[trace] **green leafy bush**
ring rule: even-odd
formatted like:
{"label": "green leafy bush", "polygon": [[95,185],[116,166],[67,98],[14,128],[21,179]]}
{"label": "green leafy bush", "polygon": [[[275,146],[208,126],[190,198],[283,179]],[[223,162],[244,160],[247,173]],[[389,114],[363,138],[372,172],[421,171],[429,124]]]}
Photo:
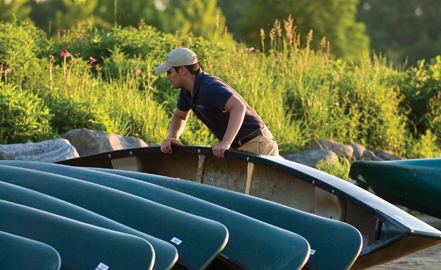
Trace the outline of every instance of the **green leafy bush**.
{"label": "green leafy bush", "polygon": [[95,106],[94,105],[93,100],[83,100],[78,96],[69,96],[67,97],[59,97],[55,99],[53,103],[48,106],[53,117],[50,121],[50,126],[61,135],[64,133],[74,129],[81,129],[85,128],[95,130],[101,130],[106,131],[110,121],[108,115]]}
{"label": "green leafy bush", "polygon": [[38,141],[55,138],[55,136],[49,123],[52,116],[47,108],[44,108],[40,99],[35,95],[29,92],[21,90],[11,84],[0,84],[0,139],[2,144],[17,143],[24,143],[30,141]]}
{"label": "green leafy bush", "polygon": [[424,60],[419,62],[419,66],[411,69],[399,77],[397,83],[399,92],[404,96],[399,105],[407,111],[407,116],[409,120],[409,128],[416,138],[422,135],[420,134],[425,134],[426,130],[431,129],[434,134],[440,139],[441,131],[440,107],[441,101],[441,56],[437,56],[436,58],[431,59],[430,64],[426,65]]}
{"label": "green leafy bush", "polygon": [[[32,81],[34,77],[39,77],[41,74],[41,70],[44,65],[41,58],[49,48],[51,43],[47,38],[45,32],[26,22],[12,24],[4,23],[0,23],[0,65],[4,68],[10,69],[7,80],[8,83],[12,83],[20,87],[27,87]],[[7,79],[3,77],[3,82]]]}

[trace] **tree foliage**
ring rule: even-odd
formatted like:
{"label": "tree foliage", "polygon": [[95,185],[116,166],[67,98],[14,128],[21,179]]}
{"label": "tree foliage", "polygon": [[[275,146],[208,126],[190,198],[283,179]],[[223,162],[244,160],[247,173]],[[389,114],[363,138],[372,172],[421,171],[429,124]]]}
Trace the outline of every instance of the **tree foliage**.
{"label": "tree foliage", "polygon": [[158,26],[158,29],[165,32],[172,33],[178,31],[182,34],[192,33],[196,36],[199,36],[213,40],[221,39],[225,37],[230,38],[231,34],[226,34],[226,19],[221,10],[217,4],[218,0],[187,0],[185,1],[171,0],[168,4],[162,15],[163,18]]}
{"label": "tree foliage", "polygon": [[0,22],[18,20],[24,20],[28,19],[28,16],[31,11],[31,8],[25,5],[28,1],[29,0],[0,0]]}
{"label": "tree foliage", "polygon": [[356,21],[357,6],[360,0],[298,0],[294,2],[286,0],[275,0],[271,1],[263,0],[249,0],[248,5],[243,7],[242,16],[238,24],[238,32],[242,39],[249,43],[256,45],[260,43],[260,29],[262,29],[267,33],[271,28],[275,19],[286,20],[291,14],[294,21],[294,26],[296,26],[296,32],[301,34],[304,42],[306,41],[306,36],[312,29],[315,37],[312,44],[318,47],[324,36],[331,44],[331,51],[335,56],[350,60],[358,60],[357,57],[361,55],[360,52],[369,48],[369,39],[365,32],[365,28],[364,24]]}
{"label": "tree foliage", "polygon": [[371,45],[373,50],[384,53],[396,64],[404,63],[407,56],[409,64],[416,66],[418,60],[426,59],[426,61],[440,54],[441,42],[441,1],[437,0],[409,0],[405,1],[395,0],[362,0],[358,8],[358,19],[365,22],[368,34],[371,38]]}

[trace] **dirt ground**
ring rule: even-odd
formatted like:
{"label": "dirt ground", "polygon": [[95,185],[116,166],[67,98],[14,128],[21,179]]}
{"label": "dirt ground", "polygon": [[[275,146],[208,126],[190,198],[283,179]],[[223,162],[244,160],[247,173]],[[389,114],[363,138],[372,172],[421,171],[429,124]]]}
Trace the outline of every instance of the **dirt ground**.
{"label": "dirt ground", "polygon": [[[434,270],[441,269],[441,245],[436,246],[419,252],[385,264],[369,269],[382,270],[405,270],[409,269],[418,270]],[[440,219],[425,215],[418,215],[416,217],[435,228],[441,231],[441,219]]]}

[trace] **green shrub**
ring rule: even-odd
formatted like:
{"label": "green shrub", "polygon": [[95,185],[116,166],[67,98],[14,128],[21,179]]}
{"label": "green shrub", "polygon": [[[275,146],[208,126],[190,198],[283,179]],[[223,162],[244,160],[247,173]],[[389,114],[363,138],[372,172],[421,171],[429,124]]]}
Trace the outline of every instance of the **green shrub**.
{"label": "green shrub", "polygon": [[85,128],[95,130],[101,130],[106,131],[108,125],[110,125],[110,120],[108,116],[105,112],[101,111],[99,107],[95,105],[94,100],[85,100],[77,96],[59,97],[56,98],[52,104],[48,105],[50,112],[53,116],[50,122],[51,127],[61,135],[73,129],[81,129]]}
{"label": "green shrub", "polygon": [[[41,56],[49,49],[51,42],[47,39],[44,31],[27,22],[13,24],[3,23],[0,24],[0,65],[11,70],[7,75],[7,82],[25,88],[30,87],[27,85],[32,84],[33,78],[40,77],[42,67],[46,64],[42,62]],[[5,76],[2,81],[5,81]]]}
{"label": "green shrub", "polygon": [[327,173],[335,176],[344,180],[348,180],[349,178],[349,174],[351,163],[347,158],[343,157],[338,158],[338,161],[333,161],[331,157],[329,157],[326,159],[320,160],[316,165],[318,169]]}
{"label": "green shrub", "polygon": [[407,116],[409,120],[409,128],[416,138],[420,136],[430,129],[439,137],[441,135],[439,114],[440,112],[439,106],[441,103],[441,56],[438,56],[430,60],[430,64],[426,65],[424,60],[419,62],[419,66],[409,70],[398,78],[397,82],[398,90],[403,96],[399,106],[403,107],[407,112]]}
{"label": "green shrub", "polygon": [[54,138],[55,136],[52,131],[52,127],[48,124],[52,116],[48,109],[43,107],[41,100],[35,95],[29,92],[21,90],[11,84],[0,84],[0,139],[2,144],[19,143],[25,143],[29,141],[33,141],[35,142]]}

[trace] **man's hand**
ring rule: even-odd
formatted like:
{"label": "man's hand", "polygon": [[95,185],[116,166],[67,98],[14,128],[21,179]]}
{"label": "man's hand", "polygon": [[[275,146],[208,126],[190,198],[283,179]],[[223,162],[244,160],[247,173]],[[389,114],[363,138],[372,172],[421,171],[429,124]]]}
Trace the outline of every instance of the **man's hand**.
{"label": "man's hand", "polygon": [[179,146],[184,145],[181,142],[176,139],[172,138],[168,138],[164,140],[161,145],[161,150],[164,154],[165,153],[171,154],[172,152],[172,145],[177,145]]}
{"label": "man's hand", "polygon": [[216,158],[222,158],[223,160],[225,151],[229,149],[231,145],[220,142],[222,143],[216,144],[211,146],[214,156],[218,157]]}

